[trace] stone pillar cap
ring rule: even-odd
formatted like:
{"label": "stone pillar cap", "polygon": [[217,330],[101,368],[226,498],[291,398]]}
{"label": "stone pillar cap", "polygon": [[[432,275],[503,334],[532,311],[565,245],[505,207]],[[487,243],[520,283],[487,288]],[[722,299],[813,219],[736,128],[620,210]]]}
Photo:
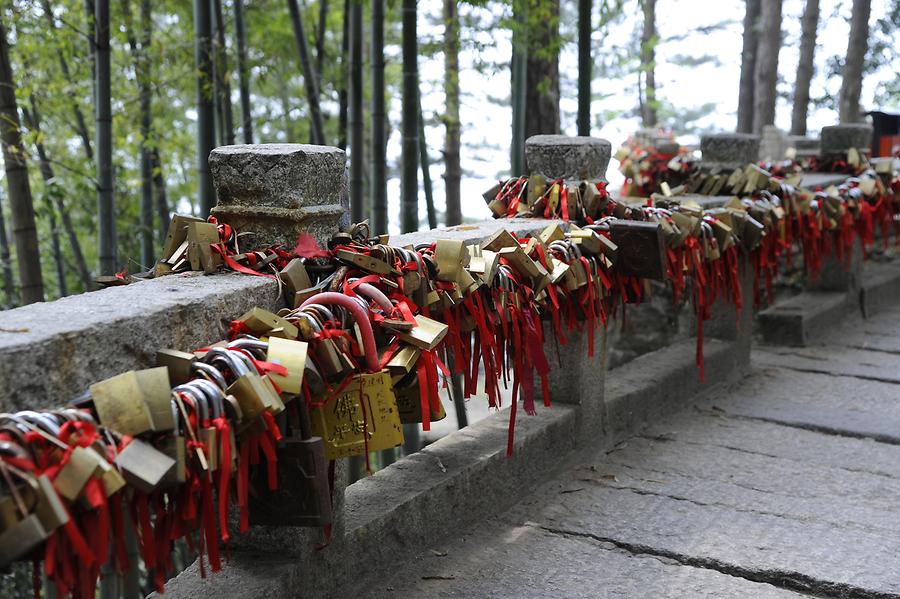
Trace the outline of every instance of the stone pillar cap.
{"label": "stone pillar cap", "polygon": [[278,143],[222,146],[213,150],[209,158],[209,165],[218,201],[211,213],[250,236],[248,247],[278,244],[291,248],[301,232],[309,232],[321,243],[325,242],[337,228],[346,210],[342,200],[343,179],[345,171],[346,156],[344,151],[334,147],[302,144]]}
{"label": "stone pillar cap", "polygon": [[580,180],[606,181],[605,175],[611,154],[611,143],[606,139],[586,136],[536,135],[527,139],[525,143],[526,162],[531,172],[552,179],[558,178]]}
{"label": "stone pillar cap", "polygon": [[717,168],[728,170],[745,167],[748,163],[757,163],[759,155],[760,135],[745,133],[715,133],[702,135],[701,140],[702,167],[707,170]]}
{"label": "stone pillar cap", "polygon": [[823,127],[821,131],[821,152],[823,156],[844,156],[850,148],[854,148],[863,152],[868,152],[872,141],[873,127],[866,123],[848,123]]}

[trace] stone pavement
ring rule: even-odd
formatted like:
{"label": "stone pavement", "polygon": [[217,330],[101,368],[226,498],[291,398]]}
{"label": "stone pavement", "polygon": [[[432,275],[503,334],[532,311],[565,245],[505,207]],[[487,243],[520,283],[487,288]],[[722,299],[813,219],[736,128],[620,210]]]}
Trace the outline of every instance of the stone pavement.
{"label": "stone pavement", "polygon": [[729,388],[712,388],[689,407],[608,451],[580,453],[569,460],[559,476],[536,489],[510,510],[452,538],[432,539],[429,552],[407,560],[405,566],[342,596],[406,598],[477,597],[900,597],[900,321],[900,307],[863,323],[850,322],[818,346],[795,349],[764,347],[753,350],[753,372]]}

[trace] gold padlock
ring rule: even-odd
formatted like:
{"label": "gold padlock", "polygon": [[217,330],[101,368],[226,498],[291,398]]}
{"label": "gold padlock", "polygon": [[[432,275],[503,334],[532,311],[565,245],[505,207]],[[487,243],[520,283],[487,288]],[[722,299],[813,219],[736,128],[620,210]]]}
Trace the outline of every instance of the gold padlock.
{"label": "gold padlock", "polygon": [[76,501],[85,485],[99,471],[99,463],[103,458],[90,448],[75,446],[72,450],[67,462],[59,471],[53,482],[56,489],[61,496],[72,502]]}
{"label": "gold padlock", "polygon": [[[411,373],[407,378],[394,386],[394,391],[401,423],[407,424],[423,422],[420,392],[417,374]],[[430,420],[434,422],[444,419],[446,415],[442,402],[438,399],[438,407],[436,411],[433,406],[429,405]]]}
{"label": "gold padlock", "polygon": [[6,569],[12,562],[29,554],[48,538],[49,534],[36,513],[31,512],[12,477],[11,472],[22,478],[35,494],[38,492],[38,484],[34,477],[6,466],[4,462],[0,459],[0,470],[15,504],[18,518],[13,524],[0,532],[0,569]]}
{"label": "gold padlock", "polygon": [[175,466],[175,461],[170,457],[159,451],[149,444],[139,439],[134,439],[116,456],[115,463],[119,468],[128,483],[140,491],[150,493],[158,487]]}
{"label": "gold padlock", "polygon": [[134,436],[153,430],[158,431],[172,430],[172,424],[168,406],[171,387],[166,366],[139,371],[130,371],[91,385],[90,390],[96,412],[102,424],[122,434]]}
{"label": "gold padlock", "polygon": [[[322,406],[311,410],[312,434],[324,438],[326,458],[331,459],[363,454],[367,451],[376,451],[397,446],[403,442],[403,434],[389,372],[379,370],[378,356],[371,324],[366,309],[350,297],[336,293],[322,293],[306,301],[312,303],[337,304],[345,308],[354,319],[360,333],[368,372],[354,376],[347,388],[335,398]],[[319,397],[317,401],[325,401],[325,397]]]}
{"label": "gold padlock", "polygon": [[306,365],[308,348],[308,344],[304,342],[270,337],[268,342],[267,361],[281,365],[288,370],[287,376],[269,372],[270,379],[285,393],[296,395],[301,393],[303,377]]}

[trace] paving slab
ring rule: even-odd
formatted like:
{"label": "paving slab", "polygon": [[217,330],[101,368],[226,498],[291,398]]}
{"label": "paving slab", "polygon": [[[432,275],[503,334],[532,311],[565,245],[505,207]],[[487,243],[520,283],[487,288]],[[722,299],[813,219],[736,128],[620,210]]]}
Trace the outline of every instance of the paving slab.
{"label": "paving slab", "polygon": [[535,523],[514,524],[500,521],[494,521],[469,534],[444,542],[437,542],[432,550],[416,557],[404,568],[378,585],[366,587],[366,596],[392,598],[446,598],[469,597],[511,598],[534,597],[597,598],[706,598],[752,597],[763,599],[793,598],[801,595],[762,583],[757,583],[711,570],[681,564],[674,560],[631,552],[608,542],[585,536],[552,532]]}

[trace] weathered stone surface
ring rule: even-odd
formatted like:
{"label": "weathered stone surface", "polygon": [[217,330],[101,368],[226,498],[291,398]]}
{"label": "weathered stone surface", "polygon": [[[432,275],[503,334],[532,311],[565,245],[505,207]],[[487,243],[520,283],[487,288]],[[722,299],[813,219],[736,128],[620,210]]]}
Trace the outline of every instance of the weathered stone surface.
{"label": "weathered stone surface", "polygon": [[527,139],[525,143],[526,162],[530,171],[552,179],[556,178],[606,181],[606,171],[611,155],[611,143],[605,139],[582,136],[575,137],[560,135],[536,135]]}
{"label": "weathered stone surface", "polygon": [[831,324],[844,318],[849,314],[858,314],[852,296],[844,292],[807,291],[796,296],[777,303],[761,311],[757,316],[757,322],[764,341],[771,345],[805,346],[819,339]]}
{"label": "weathered stone surface", "polygon": [[821,131],[821,152],[824,157],[828,158],[841,157],[846,158],[847,151],[852,148],[868,153],[870,149],[873,132],[872,125],[861,123],[855,124],[843,124],[823,127]]}
{"label": "weathered stone surface", "polygon": [[230,320],[255,306],[272,309],[281,307],[277,284],[269,278],[232,274],[205,276],[200,273],[174,275],[0,312],[0,410],[6,410],[57,406],[82,393],[92,383],[128,370],[153,366],[157,349],[166,347],[187,350],[224,338]]}
{"label": "weathered stone surface", "polygon": [[219,203],[212,209],[212,214],[247,234],[244,243],[254,247],[275,244],[293,247],[299,234],[305,231],[311,233],[322,243],[336,230],[345,213],[343,190],[346,159],[344,151],[333,147],[298,144],[259,144],[217,147],[210,155],[209,164]]}
{"label": "weathered stone surface", "polygon": [[811,290],[818,291],[843,291],[855,294],[859,293],[860,281],[863,265],[863,253],[862,244],[859,238],[855,238],[849,260],[841,260],[834,253],[823,258],[821,270],[816,278],[807,281],[806,287]]}
{"label": "weathered stone surface", "polygon": [[702,167],[707,170],[718,168],[730,170],[744,167],[749,163],[757,162],[759,156],[760,136],[751,134],[723,133],[703,135],[701,139]]}
{"label": "weathered stone surface", "polygon": [[760,143],[759,159],[766,161],[778,161],[783,159],[787,146],[784,132],[774,125],[767,125],[763,127]]}
{"label": "weathered stone surface", "polygon": [[725,599],[751,597],[763,599],[787,599],[801,597],[795,593],[710,570],[680,564],[653,556],[630,553],[610,543],[585,536],[556,533],[533,523],[518,524],[497,519],[467,533],[432,541],[431,548],[379,584],[371,585],[365,589],[366,596],[402,599],[409,598],[423,599],[477,597],[507,598],[538,597],[577,599],[652,597],[658,599],[712,597]]}
{"label": "weathered stone surface", "polygon": [[785,139],[785,144],[786,148],[794,148],[796,157],[800,159],[816,156],[820,153],[820,140],[817,138],[795,135],[788,135]]}

